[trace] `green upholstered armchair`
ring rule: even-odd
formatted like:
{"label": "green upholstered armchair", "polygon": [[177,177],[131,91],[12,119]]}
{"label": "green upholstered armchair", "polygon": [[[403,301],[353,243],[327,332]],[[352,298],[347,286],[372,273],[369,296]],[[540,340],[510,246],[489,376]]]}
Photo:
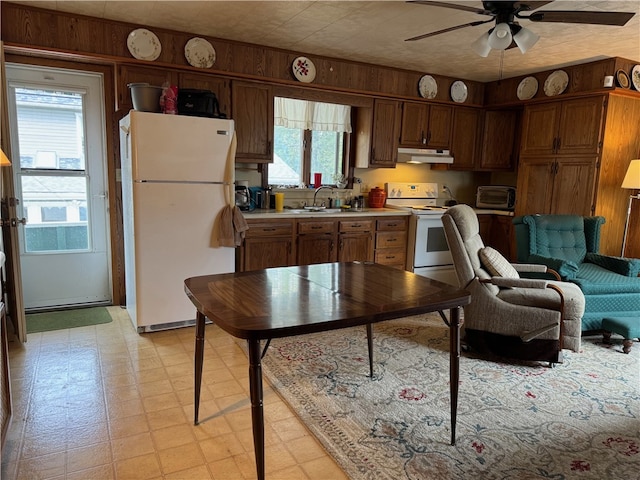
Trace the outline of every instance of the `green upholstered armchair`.
{"label": "green upholstered armchair", "polygon": [[472,349],[481,352],[486,351],[505,357],[561,363],[563,348],[579,351],[581,336],[581,318],[584,311],[584,297],[575,284],[565,282],[520,278],[520,272],[545,272],[549,269],[543,265],[529,265],[511,264],[494,249],[485,246],[480,236],[478,218],[471,207],[460,204],[447,209],[442,219],[446,237],[452,256],[459,286],[471,292],[471,303],[464,307],[464,342]]}
{"label": "green upholstered armchair", "polygon": [[557,271],[561,276],[562,280],[574,283],[579,286],[585,297],[585,311],[582,321],[582,331],[602,329],[602,319],[608,317],[636,317],[640,323],[640,260],[609,256],[599,254],[600,226],[606,222],[602,216],[586,217],[574,215],[528,215],[514,218],[516,242],[516,257],[518,262],[541,263]]}

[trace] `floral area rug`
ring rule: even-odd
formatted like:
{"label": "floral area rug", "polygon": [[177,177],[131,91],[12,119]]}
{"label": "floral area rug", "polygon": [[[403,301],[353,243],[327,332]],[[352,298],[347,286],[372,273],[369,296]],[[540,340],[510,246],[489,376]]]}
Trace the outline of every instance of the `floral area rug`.
{"label": "floral area rug", "polygon": [[582,353],[564,352],[564,363],[550,369],[547,363],[530,362],[518,363],[496,359],[476,358],[466,352],[461,359],[460,388],[456,446],[450,446],[448,329],[437,315],[429,314],[379,323],[374,326],[374,379],[369,378],[365,327],[273,340],[263,363],[265,376],[352,479],[484,479],[631,479],[640,476],[640,345],[636,343],[629,354],[621,353],[621,338],[611,347],[603,345],[600,337],[584,337]]}

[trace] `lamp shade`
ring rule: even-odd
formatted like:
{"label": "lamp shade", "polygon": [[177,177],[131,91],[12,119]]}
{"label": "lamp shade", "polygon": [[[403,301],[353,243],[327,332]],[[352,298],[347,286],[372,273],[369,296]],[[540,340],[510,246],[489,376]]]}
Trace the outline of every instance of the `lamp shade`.
{"label": "lamp shade", "polygon": [[6,166],[10,166],[11,164],[10,160],[9,159],[6,155],[3,150],[0,149],[0,167]]}
{"label": "lamp shade", "polygon": [[640,159],[633,159],[630,163],[622,184],[622,188],[631,189],[640,189]]}
{"label": "lamp shade", "polygon": [[512,35],[510,27],[507,23],[499,23],[493,30],[489,36],[488,41],[489,46],[494,49],[499,50],[505,50],[511,45],[512,41]]}
{"label": "lamp shade", "polygon": [[489,32],[483,34],[475,41],[471,44],[471,48],[481,57],[487,57],[491,51],[491,47],[488,42],[489,36]]}
{"label": "lamp shade", "polygon": [[523,27],[521,27],[519,31],[513,36],[513,39],[520,50],[524,54],[528,50],[539,40],[539,36],[530,30]]}

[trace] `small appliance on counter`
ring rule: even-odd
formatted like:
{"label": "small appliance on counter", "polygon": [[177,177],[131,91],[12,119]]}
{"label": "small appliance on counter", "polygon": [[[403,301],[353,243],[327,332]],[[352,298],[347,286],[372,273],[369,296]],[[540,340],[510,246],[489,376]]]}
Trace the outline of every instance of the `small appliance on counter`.
{"label": "small appliance on counter", "polygon": [[506,186],[479,186],[477,190],[476,201],[476,208],[483,208],[501,210],[513,210],[515,206],[516,190],[514,187]]}
{"label": "small appliance on counter", "polygon": [[250,191],[247,185],[240,184],[236,184],[235,189],[235,203],[238,208],[242,211],[251,211],[256,207],[252,201]]}

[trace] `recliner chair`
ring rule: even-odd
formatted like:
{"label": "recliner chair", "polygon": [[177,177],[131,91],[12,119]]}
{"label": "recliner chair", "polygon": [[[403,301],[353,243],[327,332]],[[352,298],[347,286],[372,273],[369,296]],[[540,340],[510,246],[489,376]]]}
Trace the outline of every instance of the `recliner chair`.
{"label": "recliner chair", "polygon": [[548,272],[547,266],[511,264],[494,249],[485,246],[480,236],[477,216],[469,205],[456,205],[446,211],[442,219],[447,240],[452,256],[459,286],[471,292],[471,303],[464,308],[464,341],[471,349],[517,359],[547,361],[552,364],[562,362],[562,349],[567,348],[576,351],[580,349],[581,318],[584,311],[584,296],[576,285],[559,281],[520,278],[519,272]]}

